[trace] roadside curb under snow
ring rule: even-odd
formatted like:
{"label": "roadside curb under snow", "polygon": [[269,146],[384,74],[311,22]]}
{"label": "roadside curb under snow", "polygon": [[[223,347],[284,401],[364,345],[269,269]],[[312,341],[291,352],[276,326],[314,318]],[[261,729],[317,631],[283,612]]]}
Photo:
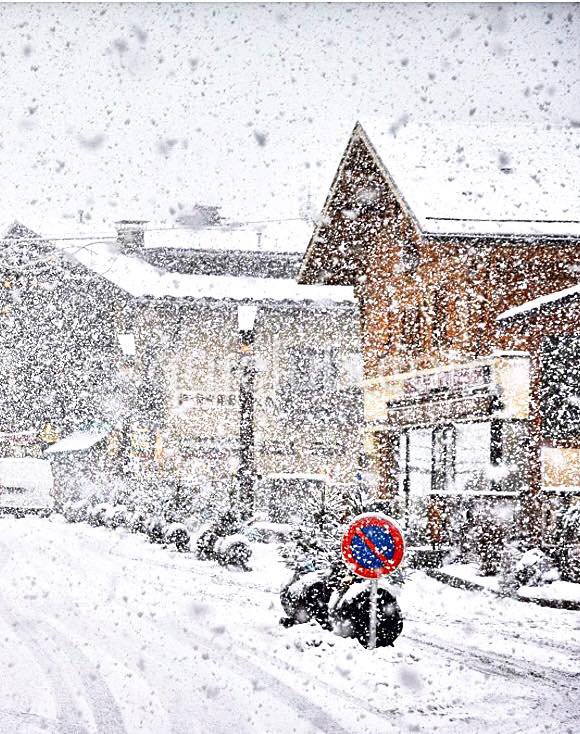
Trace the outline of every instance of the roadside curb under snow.
{"label": "roadside curb under snow", "polygon": [[460,578],[436,569],[425,569],[425,571],[430,577],[447,584],[455,588],[477,591],[483,591],[494,594],[496,596],[509,598],[519,601],[533,603],[541,606],[574,611],[580,611],[580,601],[564,599],[553,599],[514,594],[498,591],[474,582]]}

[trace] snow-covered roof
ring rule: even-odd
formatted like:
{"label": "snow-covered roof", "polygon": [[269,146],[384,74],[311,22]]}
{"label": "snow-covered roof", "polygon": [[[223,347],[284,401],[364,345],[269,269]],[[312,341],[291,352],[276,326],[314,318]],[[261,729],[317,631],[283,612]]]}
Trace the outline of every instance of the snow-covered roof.
{"label": "snow-covered roof", "polygon": [[566,289],[539,297],[507,310],[497,316],[498,321],[506,320],[514,317],[528,313],[534,310],[539,309],[547,305],[556,303],[570,296],[580,295],[580,285],[576,285]]}
{"label": "snow-covered roof", "polygon": [[414,214],[425,233],[443,234],[458,233],[467,234],[580,235],[580,130],[573,128],[540,129],[529,125],[434,123],[411,122],[397,126],[383,120],[363,119],[361,124],[372,146]]}
{"label": "snow-covered roof", "polygon": [[99,442],[108,435],[109,431],[104,429],[97,431],[77,431],[72,433],[68,436],[58,441],[45,450],[44,454],[53,454],[87,450]]}
{"label": "snow-covered roof", "polygon": [[168,248],[204,250],[239,250],[257,252],[301,253],[305,251],[311,234],[312,224],[301,219],[289,219],[263,222],[237,224],[233,223],[204,228],[194,229],[181,227],[169,228],[158,228],[148,223],[144,233],[144,245],[146,249],[159,248]]}
{"label": "snow-covered roof", "polygon": [[15,488],[19,488],[29,490],[43,490],[47,491],[51,489],[53,485],[53,479],[51,466],[49,462],[43,459],[33,458],[29,457],[19,458],[8,457],[10,458],[0,458],[0,487]]}
{"label": "snow-covered roof", "polygon": [[304,300],[341,302],[355,300],[352,287],[333,288],[322,286],[299,285],[292,279],[245,277],[210,275],[192,275],[163,271],[139,258],[122,254],[115,244],[106,242],[95,244],[68,242],[64,249],[85,266],[136,297],[213,298],[211,299],[298,301]]}

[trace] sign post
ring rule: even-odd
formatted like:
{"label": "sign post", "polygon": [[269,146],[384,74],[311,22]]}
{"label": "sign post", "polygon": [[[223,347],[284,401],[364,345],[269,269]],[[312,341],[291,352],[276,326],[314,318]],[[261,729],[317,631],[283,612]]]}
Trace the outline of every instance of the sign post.
{"label": "sign post", "polygon": [[404,555],[404,541],[401,529],[395,521],[382,513],[366,513],[354,518],[343,537],[342,544],[342,556],[347,566],[357,575],[370,580],[369,607],[369,626],[368,649],[376,648],[377,634],[378,585],[378,579],[393,572],[400,564]]}
{"label": "sign post", "polygon": [[370,596],[369,600],[370,604],[369,632],[368,649],[376,649],[377,625],[377,613],[378,591],[378,580],[373,578],[370,582]]}

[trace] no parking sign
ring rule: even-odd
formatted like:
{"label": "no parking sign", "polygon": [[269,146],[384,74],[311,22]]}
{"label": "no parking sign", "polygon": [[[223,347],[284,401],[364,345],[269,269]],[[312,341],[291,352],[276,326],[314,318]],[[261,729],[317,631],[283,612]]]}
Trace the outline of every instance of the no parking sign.
{"label": "no parking sign", "polygon": [[404,556],[405,545],[401,529],[393,519],[381,513],[367,513],[354,518],[343,537],[342,544],[342,556],[348,567],[357,575],[371,580],[370,590],[369,648],[373,649],[376,645],[377,610],[378,588],[377,579],[393,572],[400,564]]}
{"label": "no parking sign", "polygon": [[404,541],[401,529],[394,520],[381,513],[369,513],[358,516],[354,519],[343,537],[342,544],[342,555],[346,563],[355,574],[365,578],[375,579],[393,572],[400,564],[404,555]]}

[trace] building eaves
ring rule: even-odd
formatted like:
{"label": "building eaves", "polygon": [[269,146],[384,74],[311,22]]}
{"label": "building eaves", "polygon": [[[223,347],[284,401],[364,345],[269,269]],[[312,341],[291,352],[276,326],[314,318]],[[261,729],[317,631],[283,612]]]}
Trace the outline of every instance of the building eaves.
{"label": "building eaves", "polygon": [[524,317],[532,312],[552,306],[559,305],[564,301],[569,300],[576,300],[580,298],[580,284],[568,288],[539,297],[507,310],[497,316],[496,320],[501,322],[520,317]]}

